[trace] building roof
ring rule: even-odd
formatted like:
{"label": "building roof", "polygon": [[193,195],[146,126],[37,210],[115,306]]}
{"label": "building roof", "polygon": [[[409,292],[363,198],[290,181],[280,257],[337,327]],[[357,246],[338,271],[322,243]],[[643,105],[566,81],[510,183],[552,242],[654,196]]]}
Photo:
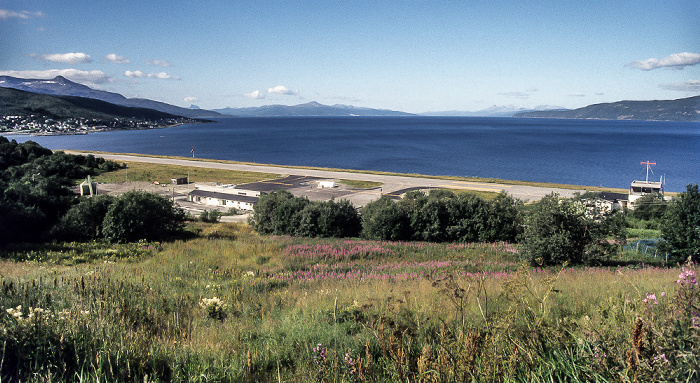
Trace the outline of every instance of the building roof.
{"label": "building roof", "polygon": [[206,197],[225,200],[235,201],[249,203],[253,204],[258,201],[258,197],[246,196],[235,194],[224,193],[198,189],[194,189],[187,195],[193,196]]}
{"label": "building roof", "polygon": [[628,194],[624,193],[603,192],[599,192],[598,195],[601,199],[612,202],[621,201],[627,201],[629,197]]}
{"label": "building roof", "polygon": [[662,182],[641,181],[636,181],[636,180],[632,182],[631,186],[634,187],[642,187],[661,188],[662,186]]}

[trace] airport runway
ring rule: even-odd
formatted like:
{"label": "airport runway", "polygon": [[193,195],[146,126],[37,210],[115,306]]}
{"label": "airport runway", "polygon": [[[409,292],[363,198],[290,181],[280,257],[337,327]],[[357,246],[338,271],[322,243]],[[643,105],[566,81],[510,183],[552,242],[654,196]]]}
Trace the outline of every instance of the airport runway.
{"label": "airport runway", "polygon": [[328,170],[300,169],[280,166],[222,163],[203,160],[196,160],[161,158],[135,155],[94,153],[74,151],[66,151],[75,154],[90,154],[116,161],[129,161],[209,168],[268,173],[278,175],[315,177],[323,179],[342,179],[372,181],[381,183],[382,187],[366,190],[354,190],[341,197],[348,200],[358,207],[363,206],[369,202],[377,199],[383,194],[393,194],[408,189],[439,188],[460,189],[495,192],[505,191],[509,194],[526,202],[538,200],[544,196],[553,192],[557,193],[563,197],[572,197],[575,192],[584,192],[584,190],[577,190],[546,187],[511,185],[503,183],[495,183],[447,180],[408,176],[384,175]]}

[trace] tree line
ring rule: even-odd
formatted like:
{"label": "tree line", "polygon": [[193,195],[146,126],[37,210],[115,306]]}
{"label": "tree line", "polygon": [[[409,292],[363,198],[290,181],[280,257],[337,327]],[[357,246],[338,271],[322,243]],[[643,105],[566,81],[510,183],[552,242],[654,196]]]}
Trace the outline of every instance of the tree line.
{"label": "tree line", "polygon": [[129,192],[119,197],[101,196],[94,198],[77,198],[71,189],[79,179],[118,169],[123,165],[94,156],[71,155],[60,151],[54,152],[31,141],[20,143],[0,136],[0,247],[23,242],[42,242],[54,240],[80,241],[84,240],[101,239],[113,242],[127,242],[142,239],[158,240],[164,238],[181,227],[185,217],[184,212],[166,198],[144,192]]}
{"label": "tree line", "polygon": [[667,253],[669,262],[683,262],[689,257],[696,261],[700,258],[700,195],[697,184],[689,186],[670,203],[657,196],[649,195],[637,201],[635,211],[607,211],[600,207],[596,193],[585,193],[574,198],[563,198],[554,193],[529,206],[503,192],[490,201],[471,194],[456,194],[449,190],[411,191],[398,202],[386,195],[368,204],[358,211],[347,201],[313,202],[304,197],[295,197],[289,192],[280,190],[261,197],[255,207],[250,222],[259,233],[308,237],[359,237],[374,240],[448,242],[490,242],[503,241],[520,243],[521,257],[534,265],[581,264],[595,265],[603,263],[620,250],[625,241],[630,219],[647,220],[661,228],[663,236],[662,250]]}

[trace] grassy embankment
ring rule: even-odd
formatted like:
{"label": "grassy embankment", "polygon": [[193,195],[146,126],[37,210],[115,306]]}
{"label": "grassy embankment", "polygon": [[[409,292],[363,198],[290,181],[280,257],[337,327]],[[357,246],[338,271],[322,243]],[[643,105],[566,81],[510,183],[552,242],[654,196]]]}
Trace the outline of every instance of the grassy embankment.
{"label": "grassy embankment", "polygon": [[[679,268],[665,269],[641,265],[634,268],[596,268],[532,269],[518,264],[517,246],[508,244],[453,244],[405,243],[256,236],[247,225],[198,223],[189,228],[195,235],[191,239],[159,244],[104,245],[68,244],[4,254],[15,261],[3,261],[0,268],[2,321],[1,340],[3,382],[14,370],[27,375],[26,381],[152,381],[156,379],[181,382],[296,381],[360,382],[401,381],[424,382],[459,381],[551,381],[628,381],[643,381],[664,366],[652,359],[661,355],[675,361],[669,350],[639,346],[640,331],[652,334],[674,319],[670,305],[677,300]],[[646,293],[657,293],[658,307],[645,302]],[[4,311],[21,305],[21,320]]]}

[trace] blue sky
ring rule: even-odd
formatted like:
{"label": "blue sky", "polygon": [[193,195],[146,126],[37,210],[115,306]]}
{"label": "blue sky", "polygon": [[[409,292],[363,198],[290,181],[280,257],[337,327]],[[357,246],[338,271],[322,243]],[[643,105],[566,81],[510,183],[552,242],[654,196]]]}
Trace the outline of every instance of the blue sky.
{"label": "blue sky", "polygon": [[242,107],[272,104],[296,104],[312,101],[416,112],[448,110],[481,110],[497,104],[524,107],[551,105],[573,108],[601,102],[679,98],[700,95],[700,5],[697,0],[679,1],[545,1],[354,1],[258,0],[244,1],[64,1],[0,1],[0,74],[45,79],[59,74],[92,87],[117,92],[129,97],[144,97],[186,107],[193,103],[203,108]]}

